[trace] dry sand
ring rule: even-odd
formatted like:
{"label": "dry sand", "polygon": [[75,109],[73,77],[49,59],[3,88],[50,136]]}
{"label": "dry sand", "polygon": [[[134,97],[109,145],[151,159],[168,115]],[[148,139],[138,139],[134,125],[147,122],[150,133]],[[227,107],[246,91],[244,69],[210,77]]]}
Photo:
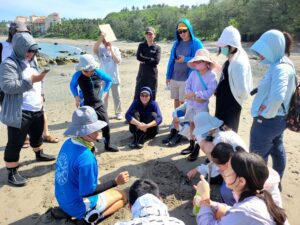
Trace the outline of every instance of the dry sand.
{"label": "dry sand", "polygon": [[[168,126],[171,121],[171,115],[173,108],[173,104],[165,87],[165,76],[171,43],[161,43],[162,51],[161,61],[159,65],[159,80],[157,100],[161,108],[164,120],[160,127],[160,132],[155,139],[146,143],[144,148],[140,150],[131,150],[128,146],[131,140],[131,136],[128,130],[128,126],[122,121],[110,119],[112,142],[120,147],[121,151],[117,153],[108,153],[103,151],[103,144],[97,144],[98,151],[97,156],[101,181],[105,181],[113,178],[121,171],[128,170],[131,175],[131,179],[128,185],[121,186],[120,188],[127,190],[136,178],[150,178],[157,182],[160,187],[164,202],[168,205],[171,215],[183,220],[187,224],[191,225],[195,224],[195,218],[191,216],[192,205],[191,201],[194,192],[191,184],[186,184],[183,175],[190,169],[203,162],[204,154],[202,153],[198,160],[192,163],[179,154],[182,149],[187,146],[187,141],[174,148],[164,147],[160,142],[168,133]],[[23,149],[20,158],[21,165],[20,172],[29,179],[27,186],[20,188],[11,187],[7,183],[7,174],[3,160],[0,161],[0,224],[26,225],[31,224],[57,224],[42,214],[49,208],[57,205],[54,195],[54,180],[55,162],[35,162],[34,154],[31,149]],[[71,115],[75,107],[73,98],[69,89],[69,83],[74,70],[74,65],[67,65],[63,66],[53,66],[46,78],[45,85],[46,102],[45,106],[49,121],[49,128],[52,134],[60,138],[60,144],[44,144],[45,152],[57,155],[64,140],[63,132],[68,126],[71,119]],[[284,176],[282,197],[284,206],[291,224],[299,224],[297,214],[300,207],[299,179],[300,157],[300,135],[286,130],[284,138],[287,156],[287,165]],[[121,97],[123,112],[127,110],[132,100],[139,63],[134,57],[124,58],[120,67],[122,96]],[[248,145],[249,142],[249,134],[252,121],[250,110],[252,99],[250,97],[243,108],[241,117],[239,133]],[[77,46],[90,53],[94,42],[88,40],[38,39],[38,41],[51,43],[55,42]],[[101,224],[112,224],[116,221],[130,219],[129,207],[125,207]],[[0,124],[0,158],[2,159],[7,138],[5,125]],[[256,61],[251,61],[256,84],[264,69],[258,66]],[[137,43],[118,42],[114,44],[121,49],[137,49]],[[300,56],[298,50],[291,56],[300,75]],[[108,112],[110,117],[114,117],[113,104],[110,98]],[[209,49],[215,51],[214,43],[204,43]],[[210,104],[211,112],[214,112],[215,99],[213,97]],[[218,57],[218,61],[222,63],[224,58]],[[196,178],[193,183],[197,182]]]}

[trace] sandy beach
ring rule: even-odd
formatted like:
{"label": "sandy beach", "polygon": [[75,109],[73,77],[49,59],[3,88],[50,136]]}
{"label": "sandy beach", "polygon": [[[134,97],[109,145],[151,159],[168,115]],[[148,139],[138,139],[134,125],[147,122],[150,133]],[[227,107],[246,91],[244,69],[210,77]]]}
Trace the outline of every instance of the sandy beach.
{"label": "sandy beach", "polygon": [[[187,140],[174,148],[168,148],[161,144],[161,140],[169,133],[168,127],[172,119],[171,114],[173,110],[173,102],[170,98],[170,93],[165,88],[165,75],[170,51],[172,43],[159,43],[162,49],[161,61],[158,67],[159,77],[157,100],[161,108],[163,116],[163,121],[160,127],[160,131],[156,138],[146,143],[144,148],[140,150],[131,150],[128,146],[131,141],[131,136],[127,126],[123,121],[110,119],[112,143],[120,147],[121,151],[117,153],[104,152],[103,143],[96,143],[98,150],[96,157],[98,161],[100,179],[102,182],[114,178],[120,171],[128,170],[131,176],[130,183],[119,187],[126,191],[136,178],[150,178],[158,183],[164,202],[168,205],[171,215],[183,220],[187,225],[196,225],[195,217],[192,217],[192,198],[194,194],[192,184],[186,184],[184,177],[187,171],[205,161],[204,153],[194,162],[188,162],[185,156],[180,155],[180,151],[187,146]],[[55,162],[35,162],[35,157],[31,149],[22,149],[20,161],[21,163],[20,172],[29,179],[27,186],[19,188],[9,186],[7,182],[7,173],[3,159],[4,151],[7,139],[6,127],[0,123],[0,225],[58,224],[43,215],[49,207],[58,206],[54,194],[54,184]],[[52,135],[57,136],[61,141],[57,144],[44,143],[43,147],[45,152],[57,155],[62,144],[65,139],[63,133],[71,120],[71,115],[75,108],[74,100],[69,89],[69,84],[75,65],[71,64],[62,66],[51,66],[51,70],[45,79],[45,107],[49,122],[49,128]],[[286,148],[287,160],[287,165],[283,179],[283,190],[282,194],[283,204],[291,224],[299,224],[297,213],[300,208],[300,194],[299,190],[300,178],[300,134],[286,130],[284,137],[284,144]],[[139,64],[135,57],[123,58],[120,66],[122,107],[124,114],[133,100],[135,81],[138,70]],[[253,98],[249,98],[243,107],[238,134],[249,144],[249,135],[252,122],[250,111]],[[88,40],[42,39],[37,39],[37,42],[68,44],[82,48],[86,52],[91,53],[94,41]],[[120,220],[128,220],[131,215],[127,206],[100,224],[110,225]],[[265,68],[259,65],[257,61],[251,59],[254,81],[254,87],[262,76]],[[300,52],[298,47],[293,53],[291,58],[295,64],[298,76],[300,72]],[[120,41],[113,44],[122,49],[137,49],[138,43],[129,43]],[[108,111],[109,117],[114,117],[113,102],[110,96]],[[216,48],[213,42],[204,42],[205,46],[212,52],[216,52]],[[213,97],[210,102],[210,112],[214,114],[215,98]],[[222,64],[226,58],[212,54],[217,61]],[[198,178],[194,178],[193,183],[197,183]],[[0,37],[1,42],[6,38]]]}

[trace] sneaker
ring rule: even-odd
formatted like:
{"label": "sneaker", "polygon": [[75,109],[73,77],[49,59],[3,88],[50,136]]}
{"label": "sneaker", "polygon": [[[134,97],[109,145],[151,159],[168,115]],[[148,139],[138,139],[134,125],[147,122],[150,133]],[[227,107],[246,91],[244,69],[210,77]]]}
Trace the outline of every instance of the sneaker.
{"label": "sneaker", "polygon": [[182,139],[182,135],[181,135],[178,133],[172,138],[171,139],[167,144],[168,147],[173,147],[177,145],[181,140]]}
{"label": "sneaker", "polygon": [[52,161],[56,159],[56,157],[54,156],[43,153],[43,150],[39,150],[41,151],[35,152],[36,156],[36,161]]}
{"label": "sneaker", "polygon": [[8,171],[9,171],[8,176],[8,183],[14,186],[17,186],[18,187],[26,185],[26,184],[28,181],[28,180],[19,174],[18,169],[19,168],[9,168]]}
{"label": "sneaker", "polygon": [[116,146],[109,144],[107,145],[105,145],[105,151],[112,152],[118,152],[119,150],[120,149]]}
{"label": "sneaker", "polygon": [[121,114],[117,114],[116,117],[117,120],[123,120],[123,116]]}
{"label": "sneaker", "polygon": [[176,135],[178,131],[177,130],[173,128],[173,130],[172,128],[168,136],[162,140],[162,143],[165,144],[169,143],[172,138]]}

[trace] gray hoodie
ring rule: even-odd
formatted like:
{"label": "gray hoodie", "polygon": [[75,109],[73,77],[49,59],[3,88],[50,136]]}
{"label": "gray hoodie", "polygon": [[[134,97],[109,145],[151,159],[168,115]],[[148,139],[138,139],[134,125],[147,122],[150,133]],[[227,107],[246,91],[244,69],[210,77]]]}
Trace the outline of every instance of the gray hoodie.
{"label": "gray hoodie", "polygon": [[[18,33],[14,35],[12,42],[13,48],[13,52],[11,56],[1,63],[0,68],[0,88],[5,94],[2,104],[0,114],[0,121],[8,126],[19,128],[21,127],[22,115],[22,110],[21,108],[23,100],[23,93],[31,89],[32,87],[32,83],[31,78],[23,79],[23,70],[26,68],[24,62],[26,54],[31,47],[36,44],[32,36],[28,33]],[[32,68],[38,68],[36,63],[33,59],[30,63]]]}

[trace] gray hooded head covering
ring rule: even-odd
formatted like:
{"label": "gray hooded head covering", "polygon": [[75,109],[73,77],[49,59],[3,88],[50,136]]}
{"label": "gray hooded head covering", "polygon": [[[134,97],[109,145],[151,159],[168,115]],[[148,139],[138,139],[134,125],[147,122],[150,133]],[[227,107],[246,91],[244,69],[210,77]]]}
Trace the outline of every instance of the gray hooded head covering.
{"label": "gray hooded head covering", "polygon": [[32,35],[26,32],[21,32],[23,33],[17,33],[13,36],[12,43],[14,56],[19,60],[24,60],[27,52],[30,50],[35,50],[39,49],[38,45],[37,44],[33,38]]}

